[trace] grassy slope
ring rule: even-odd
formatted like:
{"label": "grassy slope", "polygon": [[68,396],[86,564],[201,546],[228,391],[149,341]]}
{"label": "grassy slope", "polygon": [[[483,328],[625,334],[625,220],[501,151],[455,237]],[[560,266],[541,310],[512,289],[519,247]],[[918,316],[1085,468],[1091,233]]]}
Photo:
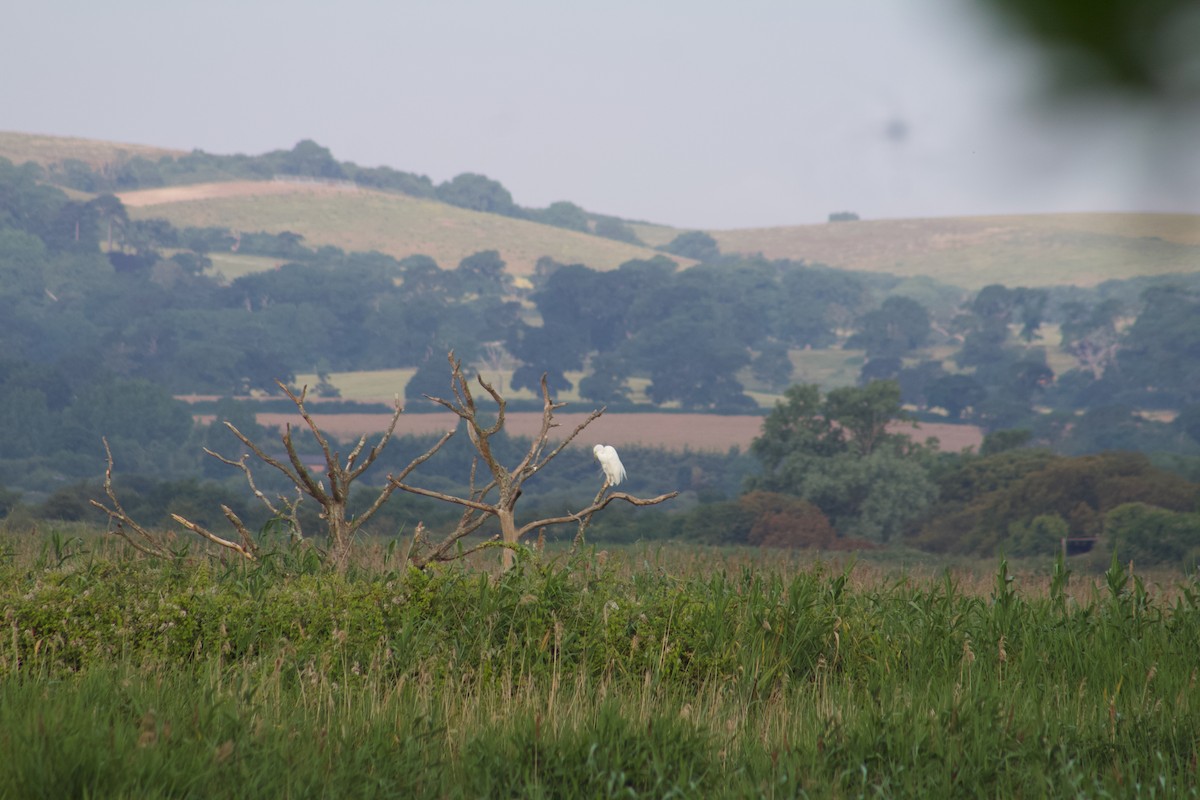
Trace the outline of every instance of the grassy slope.
{"label": "grassy slope", "polygon": [[166,155],[176,156],[183,155],[183,151],[143,145],[138,145],[69,137],[54,137],[34,134],[0,131],[0,156],[18,164],[33,161],[43,166],[68,159],[76,159],[96,167],[140,156],[155,160]]}
{"label": "grassy slope", "polygon": [[1148,275],[1193,272],[1200,266],[1200,216],[1176,214],[1113,214],[1058,214],[846,222],[817,225],[719,231],[713,232],[722,252],[759,252],[770,258],[802,259],[850,269],[886,272],[907,276],[924,275],[972,290],[996,282],[1011,286],[1094,285],[1107,280]]}
{"label": "grassy slope", "polygon": [[475,212],[424,199],[367,190],[330,190],[326,187],[278,182],[243,182],[238,192],[224,192],[213,186],[212,197],[197,196],[196,191],[205,188],[193,186],[176,196],[159,189],[122,194],[133,218],[164,217],[179,226],[217,226],[246,231],[293,232],[302,234],[309,245],[333,245],[348,251],[378,251],[400,258],[419,253],[431,256],[443,267],[452,267],[469,254],[488,249],[498,249],[514,275],[531,275],[537,260],[544,255],[564,263],[583,263],[597,269],[611,269],[628,260],[658,256],[656,251],[608,239],[503,216]]}

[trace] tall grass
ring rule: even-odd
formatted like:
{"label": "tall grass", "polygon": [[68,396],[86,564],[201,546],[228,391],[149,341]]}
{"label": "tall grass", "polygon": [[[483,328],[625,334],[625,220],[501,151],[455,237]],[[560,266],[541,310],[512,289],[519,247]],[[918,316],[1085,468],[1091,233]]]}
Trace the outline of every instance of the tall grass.
{"label": "tall grass", "polygon": [[770,565],[752,557],[664,558],[655,553],[539,560],[530,553],[507,575],[463,565],[421,573],[405,570],[387,550],[373,552],[344,576],[290,551],[257,568],[194,557],[158,562],[96,552],[82,538],[36,550],[13,544],[0,564],[0,797],[294,796],[417,797],[693,797],[1194,796],[1200,732],[1196,645],[1200,640],[1200,587],[1182,578],[1162,592],[1115,562],[1096,584],[1080,585],[1061,563],[1048,570],[1043,590],[1024,592],[1003,561],[986,582],[858,564]]}

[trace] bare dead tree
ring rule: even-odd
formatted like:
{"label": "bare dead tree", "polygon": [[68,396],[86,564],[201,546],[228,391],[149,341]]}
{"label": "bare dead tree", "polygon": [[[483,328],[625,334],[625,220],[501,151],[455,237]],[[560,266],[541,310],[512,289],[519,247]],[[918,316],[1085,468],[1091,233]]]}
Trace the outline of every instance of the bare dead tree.
{"label": "bare dead tree", "polygon": [[[516,504],[522,492],[522,485],[562,451],[592,422],[604,413],[604,408],[593,411],[553,448],[549,446],[550,432],[559,424],[553,421],[555,412],[567,404],[551,400],[545,375],[541,381],[543,408],[540,429],[521,461],[510,469],[500,463],[491,447],[491,438],[503,430],[506,417],[506,401],[495,388],[477,374],[476,381],[498,407],[495,422],[488,425],[481,420],[470,382],[464,375],[461,363],[451,350],[448,356],[451,369],[454,400],[425,396],[454,413],[463,421],[476,454],[472,462],[466,496],[457,496],[405,483],[405,473],[389,477],[389,485],[414,494],[461,506],[464,510],[455,528],[436,544],[428,542],[423,527],[419,527],[408,558],[417,566],[452,559],[486,547],[502,546],[504,569],[511,567],[517,542],[528,532],[555,525],[576,522],[580,524],[577,542],[593,515],[614,500],[622,500],[638,506],[656,505],[677,496],[677,491],[644,500],[621,492],[608,494],[609,485],[607,479],[592,504],[580,511],[517,525]],[[463,551],[458,546],[462,539],[480,530],[490,522],[499,525],[500,532]],[[487,474],[479,476],[481,462]]]}
{"label": "bare dead tree", "polygon": [[[306,465],[295,447],[290,424],[286,425],[282,440],[288,459],[286,463],[264,451],[229,422],[224,423],[238,439],[257,459],[283,473],[296,489],[298,498],[285,507],[289,513],[281,514],[255,486],[244,456],[236,462],[206,449],[208,453],[228,464],[242,468],[255,495],[273,512],[289,521],[296,535],[302,536],[296,509],[305,495],[315,501],[321,508],[319,516],[325,525],[329,556],[335,565],[343,566],[356,532],[381,509],[396,488],[389,480],[366,510],[355,518],[350,515],[348,509],[351,485],[372,465],[390,440],[403,409],[398,399],[394,402],[394,411],[388,426],[380,441],[365,451],[367,436],[362,436],[343,462],[306,408],[307,386],[298,395],[283,383],[276,381],[282,391],[295,405],[308,429],[321,448],[328,485]],[[429,449],[414,459],[401,471],[401,480],[441,448],[454,433],[450,430]]]}
{"label": "bare dead tree", "polygon": [[[327,546],[326,559],[340,568],[344,566],[356,533],[382,508],[397,487],[390,478],[366,510],[357,516],[351,515],[348,507],[351,486],[377,459],[390,440],[403,409],[397,398],[389,425],[379,442],[367,449],[367,436],[362,436],[343,462],[306,407],[307,386],[298,395],[281,382],[276,383],[296,406],[305,424],[322,451],[324,478],[304,462],[296,447],[291,424],[286,425],[282,438],[286,459],[275,458],[226,420],[224,424],[249,451],[235,460],[205,448],[209,455],[242,471],[254,496],[276,517],[284,521],[298,540],[304,538],[298,510],[306,496],[320,506],[319,518],[324,522]],[[115,532],[143,552],[154,555],[166,555],[165,547],[126,513],[112,489],[112,456],[105,441],[108,465],[104,487],[110,503],[90,502],[108,515]],[[257,544],[252,533],[232,509],[222,504],[221,509],[237,535],[236,539],[220,536],[202,525],[176,514],[171,515],[175,522],[190,531],[249,560],[257,560]],[[281,496],[273,500],[257,487],[250,463],[250,456],[282,473],[294,487],[295,498]],[[408,464],[397,477],[401,481],[442,447],[455,432],[449,431],[431,447]]]}

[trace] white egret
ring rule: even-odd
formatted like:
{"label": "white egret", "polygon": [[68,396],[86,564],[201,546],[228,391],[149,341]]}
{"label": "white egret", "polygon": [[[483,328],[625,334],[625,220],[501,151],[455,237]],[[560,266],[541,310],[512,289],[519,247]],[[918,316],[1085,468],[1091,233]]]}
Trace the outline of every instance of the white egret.
{"label": "white egret", "polygon": [[612,446],[597,444],[593,449],[594,456],[599,462],[609,484],[613,486],[619,485],[626,477],[626,471],[620,460],[616,450]]}

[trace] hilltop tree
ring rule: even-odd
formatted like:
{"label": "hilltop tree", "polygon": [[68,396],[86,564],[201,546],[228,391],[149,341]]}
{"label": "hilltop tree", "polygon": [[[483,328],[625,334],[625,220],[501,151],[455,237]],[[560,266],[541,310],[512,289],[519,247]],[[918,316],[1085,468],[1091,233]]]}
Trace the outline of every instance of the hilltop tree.
{"label": "hilltop tree", "polygon": [[436,187],[436,197],[443,202],[472,210],[500,214],[508,216],[520,216],[520,210],[513,201],[511,194],[498,182],[477,173],[463,173]]}
{"label": "hilltop tree", "polygon": [[596,217],[594,232],[595,235],[637,245],[643,244],[632,227],[618,218],[605,216]]}
{"label": "hilltop tree", "polygon": [[344,179],[345,174],[341,166],[333,156],[330,150],[309,139],[305,139],[297,143],[292,150],[282,153],[278,160],[280,172],[292,175],[331,179]]}
{"label": "hilltop tree", "polygon": [[713,260],[721,256],[716,240],[709,234],[702,231],[691,231],[680,234],[661,248],[666,252],[703,262]]}
{"label": "hilltop tree", "polygon": [[589,232],[589,222],[587,213],[580,207],[572,202],[560,201],[551,204],[544,210],[530,212],[530,218],[541,223],[576,231]]}

